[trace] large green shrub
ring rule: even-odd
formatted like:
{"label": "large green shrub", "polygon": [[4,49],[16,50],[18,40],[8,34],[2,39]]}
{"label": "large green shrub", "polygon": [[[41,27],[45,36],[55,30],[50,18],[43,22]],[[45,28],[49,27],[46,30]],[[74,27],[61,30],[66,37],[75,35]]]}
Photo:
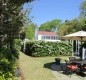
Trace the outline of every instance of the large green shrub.
{"label": "large green shrub", "polygon": [[3,47],[4,48],[0,49],[0,80],[13,80],[14,74],[14,69],[15,63],[18,58],[18,54],[19,55],[17,50],[15,49],[13,50],[13,54],[9,48]]}
{"label": "large green shrub", "polygon": [[32,41],[34,42],[31,41],[26,43],[26,48],[25,52],[27,55],[36,56],[51,56],[64,55],[71,55],[72,51],[71,52],[72,48],[71,50],[71,44],[64,42],[52,42],[38,41]]}

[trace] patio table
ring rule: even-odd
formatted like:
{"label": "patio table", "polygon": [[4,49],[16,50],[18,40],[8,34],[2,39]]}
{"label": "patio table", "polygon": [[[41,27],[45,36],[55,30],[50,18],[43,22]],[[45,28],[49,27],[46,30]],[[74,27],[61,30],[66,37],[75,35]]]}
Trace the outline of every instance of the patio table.
{"label": "patio table", "polygon": [[75,59],[77,60],[73,60],[70,62],[82,65],[86,64],[86,60],[79,60]]}

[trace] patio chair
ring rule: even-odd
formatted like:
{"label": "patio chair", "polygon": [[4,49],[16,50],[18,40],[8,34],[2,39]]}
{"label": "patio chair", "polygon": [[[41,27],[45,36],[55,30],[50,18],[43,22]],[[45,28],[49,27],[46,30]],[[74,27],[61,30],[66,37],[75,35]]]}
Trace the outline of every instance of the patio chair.
{"label": "patio chair", "polygon": [[86,64],[84,64],[83,67],[83,72],[86,72]]}
{"label": "patio chair", "polygon": [[66,64],[66,68],[65,73],[70,72],[71,74],[75,72],[79,72],[79,69],[77,65],[69,63],[71,62],[66,60],[65,59]]}
{"label": "patio chair", "polygon": [[71,61],[76,60],[76,57],[69,57],[70,62]]}
{"label": "patio chair", "polygon": [[[76,60],[76,57],[69,57],[69,61],[71,62]],[[71,63],[75,65],[77,64],[73,63]]]}

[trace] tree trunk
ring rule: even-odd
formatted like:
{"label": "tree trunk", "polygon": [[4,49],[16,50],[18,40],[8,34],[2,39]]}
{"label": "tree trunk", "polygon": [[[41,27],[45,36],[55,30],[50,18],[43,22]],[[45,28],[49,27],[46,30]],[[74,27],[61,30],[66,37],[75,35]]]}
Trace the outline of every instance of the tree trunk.
{"label": "tree trunk", "polygon": [[0,37],[1,38],[0,41],[0,50],[2,47],[2,38]]}
{"label": "tree trunk", "polygon": [[2,47],[2,42],[0,40],[0,50]]}

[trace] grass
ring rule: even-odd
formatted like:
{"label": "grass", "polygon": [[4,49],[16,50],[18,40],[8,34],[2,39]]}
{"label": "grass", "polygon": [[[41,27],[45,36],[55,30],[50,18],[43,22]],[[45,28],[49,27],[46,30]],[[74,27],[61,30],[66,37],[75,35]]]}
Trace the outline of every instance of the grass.
{"label": "grass", "polygon": [[[24,54],[21,52],[20,51],[20,55],[19,64],[21,69],[24,77],[25,77],[25,80],[57,80],[53,74],[52,75],[51,65],[54,61],[55,63],[55,58],[57,57],[36,57],[38,58],[28,56]],[[63,58],[63,59],[67,59],[65,58],[67,57]]]}

